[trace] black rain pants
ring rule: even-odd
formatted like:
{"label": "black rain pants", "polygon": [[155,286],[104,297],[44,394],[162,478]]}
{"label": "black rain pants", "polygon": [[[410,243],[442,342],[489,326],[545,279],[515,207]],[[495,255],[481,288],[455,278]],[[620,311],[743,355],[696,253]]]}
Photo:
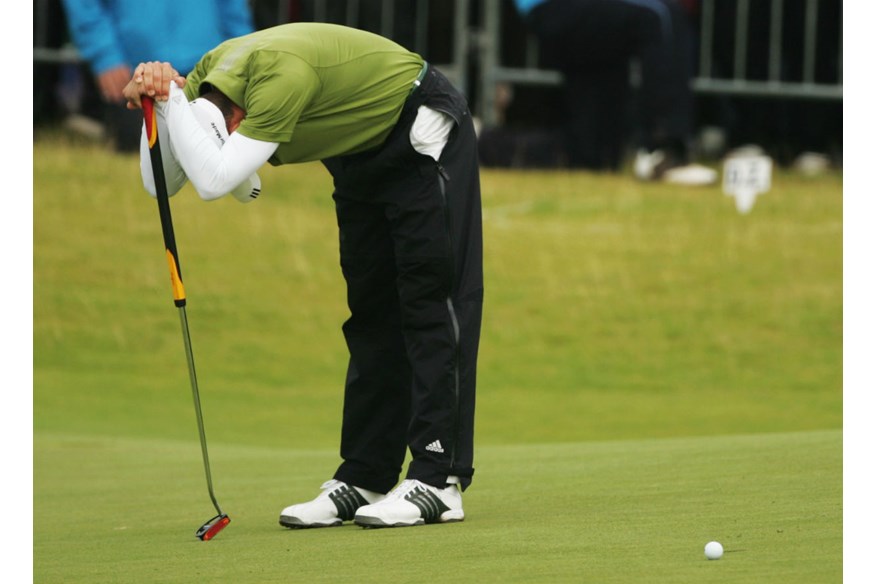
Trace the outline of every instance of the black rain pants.
{"label": "black rain pants", "polygon": [[[395,128],[382,146],[371,151],[322,161],[333,176],[340,245],[340,262],[346,283],[350,318],[342,325],[350,356],[344,398],[341,455],[343,461],[333,478],[376,492],[387,492],[398,483],[407,448],[412,456],[406,477],[443,488],[449,476],[457,476],[464,490],[472,478],[476,369],[483,301],[481,204],[476,136],[466,101],[441,73],[430,67],[420,86],[410,94]],[[446,113],[457,122],[438,161],[414,151],[408,135],[421,104]]]}

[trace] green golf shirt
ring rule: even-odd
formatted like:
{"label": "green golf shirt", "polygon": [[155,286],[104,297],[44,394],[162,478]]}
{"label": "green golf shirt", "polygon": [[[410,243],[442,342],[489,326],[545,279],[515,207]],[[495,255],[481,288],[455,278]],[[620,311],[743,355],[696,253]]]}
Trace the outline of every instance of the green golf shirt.
{"label": "green golf shirt", "polygon": [[380,145],[391,131],[424,63],[422,57],[387,39],[371,33],[338,25],[318,23],[292,23],[271,28],[226,41],[206,54],[188,76],[185,91],[190,101],[213,86],[246,111],[246,117],[236,131],[252,139],[281,144],[269,162],[274,165],[311,161],[360,152]]}

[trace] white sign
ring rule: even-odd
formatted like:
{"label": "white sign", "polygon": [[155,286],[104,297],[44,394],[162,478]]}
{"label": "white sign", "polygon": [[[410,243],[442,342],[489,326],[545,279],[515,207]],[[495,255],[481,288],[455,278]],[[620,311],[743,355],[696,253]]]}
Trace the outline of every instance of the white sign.
{"label": "white sign", "polygon": [[771,187],[772,160],[768,155],[731,157],[726,159],[724,165],[723,190],[726,195],[735,197],[737,210],[741,213],[748,213],[752,208],[758,195],[768,192]]}

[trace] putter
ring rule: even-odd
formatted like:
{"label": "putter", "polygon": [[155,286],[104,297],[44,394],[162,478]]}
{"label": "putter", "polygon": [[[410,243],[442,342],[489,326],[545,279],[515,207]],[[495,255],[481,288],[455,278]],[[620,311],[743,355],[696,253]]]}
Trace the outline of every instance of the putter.
{"label": "putter", "polygon": [[214,493],[202,413],[188,324],[185,308],[186,299],[176,245],[158,135],[157,122],[153,99],[144,95],[141,100],[161,222],[167,260],[169,265],[174,303],[178,307],[199,434],[201,448],[209,495],[217,514],[205,523],[197,530],[196,535],[201,541],[209,541],[230,523],[230,518],[221,510]]}

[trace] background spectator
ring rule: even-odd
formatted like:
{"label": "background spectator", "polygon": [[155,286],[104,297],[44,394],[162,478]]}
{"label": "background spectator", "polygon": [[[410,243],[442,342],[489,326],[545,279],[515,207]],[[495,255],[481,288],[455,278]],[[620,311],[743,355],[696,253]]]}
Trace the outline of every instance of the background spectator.
{"label": "background spectator", "polygon": [[671,0],[515,0],[516,6],[531,31],[537,36],[546,62],[563,73],[564,140],[568,164],[573,167],[601,170],[618,170],[623,159],[627,125],[627,105],[630,99],[630,63],[635,57],[640,65],[641,83],[635,138],[640,148],[634,166],[637,177],[648,180],[661,179],[683,184],[708,184],[716,180],[716,173],[708,168],[689,164],[688,143],[691,139],[694,103],[690,84],[692,73],[692,43],[689,16],[680,2]]}
{"label": "background spectator", "polygon": [[116,148],[122,151],[138,151],[142,113],[126,110],[122,90],[130,79],[134,64],[147,61],[171,61],[184,76],[205,52],[226,39],[250,33],[254,30],[251,10],[247,0],[154,0],[147,5],[133,0],[63,0],[71,36],[81,56],[87,61],[104,105],[101,117]]}

